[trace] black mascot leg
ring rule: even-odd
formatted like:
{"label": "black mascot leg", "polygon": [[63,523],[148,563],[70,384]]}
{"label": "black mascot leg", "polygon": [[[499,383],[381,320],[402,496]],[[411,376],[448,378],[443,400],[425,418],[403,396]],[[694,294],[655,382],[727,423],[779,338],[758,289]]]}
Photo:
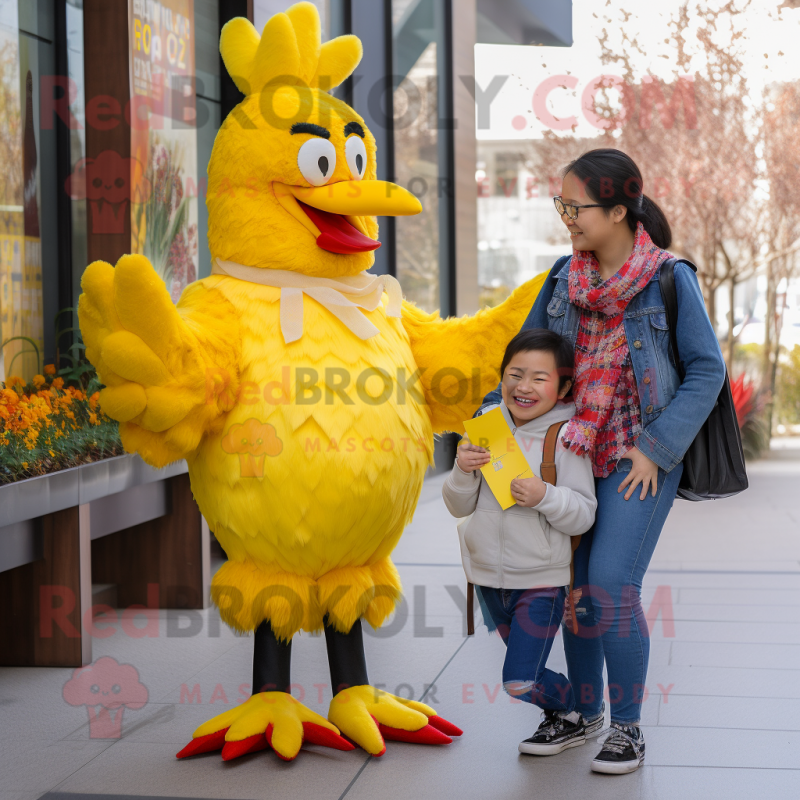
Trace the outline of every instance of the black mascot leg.
{"label": "black mascot leg", "polygon": [[356,621],[349,632],[345,634],[338,631],[330,625],[326,619],[324,628],[331,679],[332,692],[335,695],[343,689],[352,686],[360,686],[369,684],[363,644],[363,638],[361,620]]}
{"label": "black mascot leg", "polygon": [[253,667],[253,683],[252,690],[253,694],[266,691],[276,691],[289,692],[291,681],[290,671],[291,663],[291,641],[285,642],[278,640],[273,631],[269,621],[263,621],[255,632]]}

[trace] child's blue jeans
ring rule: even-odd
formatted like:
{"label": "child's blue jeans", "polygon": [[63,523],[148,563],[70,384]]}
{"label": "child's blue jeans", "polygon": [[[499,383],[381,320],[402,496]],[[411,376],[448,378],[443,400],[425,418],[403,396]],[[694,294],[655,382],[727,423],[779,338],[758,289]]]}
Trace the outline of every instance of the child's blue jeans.
{"label": "child's blue jeans", "polygon": [[483,605],[507,647],[503,670],[503,688],[510,695],[544,709],[570,713],[575,707],[575,698],[568,678],[547,668],[546,663],[562,618],[565,594],[563,587],[511,590],[477,586]]}

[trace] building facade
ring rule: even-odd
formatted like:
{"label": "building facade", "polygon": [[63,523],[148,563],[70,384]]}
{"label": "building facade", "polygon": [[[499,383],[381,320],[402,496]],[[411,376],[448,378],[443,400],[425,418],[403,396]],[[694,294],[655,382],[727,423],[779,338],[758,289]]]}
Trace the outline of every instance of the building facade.
{"label": "building facade", "polygon": [[[270,16],[289,7],[289,0],[0,0],[0,120],[3,168],[0,177],[0,343],[0,381],[14,372],[29,378],[38,363],[49,362],[72,345],[75,321],[60,312],[75,307],[84,266],[98,258],[114,263],[124,252],[142,252],[150,258],[176,301],[186,284],[210,272],[207,242],[206,168],[218,127],[242,97],[222,67],[218,47],[220,27],[234,16],[248,16],[259,30]],[[474,47],[475,42],[562,44],[571,43],[571,3],[471,0],[317,0],[325,39],[351,32],[361,37],[365,55],[355,74],[337,91],[363,115],[378,140],[379,177],[400,183],[420,197],[424,212],[415,218],[381,219],[381,242],[373,271],[397,275],[409,300],[446,315],[474,312],[480,305],[476,170]]]}

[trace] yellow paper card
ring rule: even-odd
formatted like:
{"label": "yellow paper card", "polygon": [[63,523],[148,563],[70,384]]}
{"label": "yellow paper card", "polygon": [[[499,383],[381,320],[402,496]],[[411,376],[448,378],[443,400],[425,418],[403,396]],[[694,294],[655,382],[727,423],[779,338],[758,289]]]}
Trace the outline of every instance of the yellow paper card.
{"label": "yellow paper card", "polygon": [[515,504],[510,489],[510,483],[515,477],[528,478],[534,476],[500,408],[498,407],[477,418],[464,421],[464,426],[471,443],[489,450],[492,460],[480,470],[498,502],[504,510]]}

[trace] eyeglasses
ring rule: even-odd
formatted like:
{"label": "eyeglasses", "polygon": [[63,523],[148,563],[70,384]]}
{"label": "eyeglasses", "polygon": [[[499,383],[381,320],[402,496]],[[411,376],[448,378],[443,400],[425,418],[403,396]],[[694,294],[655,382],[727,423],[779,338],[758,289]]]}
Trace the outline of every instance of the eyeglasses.
{"label": "eyeglasses", "polygon": [[578,216],[579,210],[583,208],[602,207],[611,207],[607,204],[589,204],[583,205],[565,204],[560,196],[556,196],[553,198],[555,207],[559,215],[562,216],[566,213],[571,220],[577,220]]}

